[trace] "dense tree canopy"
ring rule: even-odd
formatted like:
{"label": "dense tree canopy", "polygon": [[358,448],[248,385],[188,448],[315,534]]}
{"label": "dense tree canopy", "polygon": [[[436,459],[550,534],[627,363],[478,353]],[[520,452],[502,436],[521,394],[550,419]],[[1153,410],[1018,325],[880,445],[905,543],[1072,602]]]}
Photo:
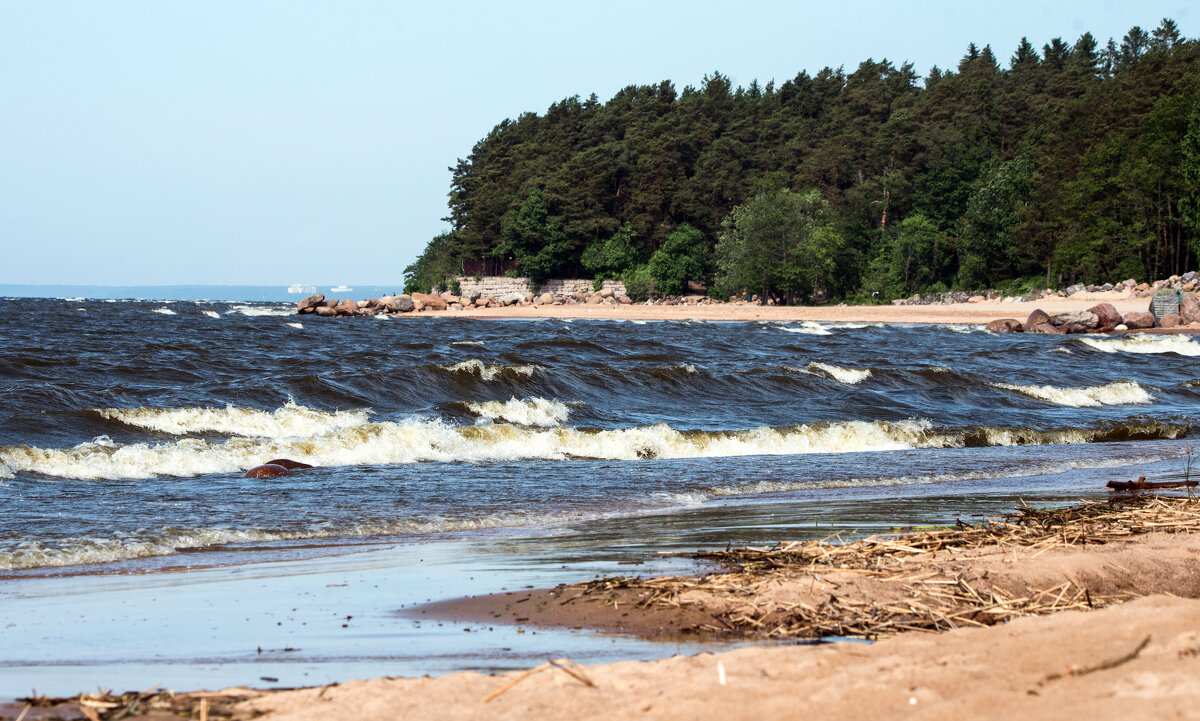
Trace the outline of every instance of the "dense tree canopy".
{"label": "dense tree canopy", "polygon": [[[1161,276],[1195,267],[1200,240],[1200,42],[1182,37],[1172,20],[1149,32],[1137,27],[1103,47],[1087,32],[1072,44],[1056,38],[1039,50],[1023,39],[1004,68],[990,47],[970,46],[953,71],[934,67],[922,81],[909,66],[867,59],[852,72],[829,68],[783,81],[736,88],[719,72],[679,91],[671,82],[624,88],[607,102],[573,97],[498,125],[455,165],[449,197],[451,232],[436,238],[407,272],[410,287],[426,287],[460,271],[463,261],[506,260],[537,282],[550,277],[638,277],[643,289],[682,293],[681,271],[730,291],[741,286],[764,295],[800,301],[818,289],[838,297],[886,298],[919,291],[994,286],[1009,282],[1110,281]],[[735,244],[758,242],[742,227],[795,216],[807,224],[770,259],[752,271]],[[667,249],[672,234],[686,226],[688,232]],[[789,251],[793,240],[803,249],[798,257]]]}

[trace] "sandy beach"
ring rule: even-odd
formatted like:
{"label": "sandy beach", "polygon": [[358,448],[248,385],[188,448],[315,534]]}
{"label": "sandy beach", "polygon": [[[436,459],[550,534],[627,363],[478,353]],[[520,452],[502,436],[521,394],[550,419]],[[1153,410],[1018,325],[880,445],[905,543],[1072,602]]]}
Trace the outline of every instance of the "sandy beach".
{"label": "sandy beach", "polygon": [[[1049,314],[1083,310],[1102,302],[1110,303],[1122,314],[1133,311],[1145,311],[1149,306],[1149,298],[1133,298],[1123,291],[1081,293],[1069,297],[1017,302],[986,301],[977,303],[914,305],[891,305],[769,306],[739,302],[704,304],[658,305],[634,304],[630,305],[584,304],[571,305],[513,306],[404,314],[401,318],[440,317],[488,318],[502,319],[575,318],[629,320],[683,320],[797,322],[801,321],[936,324],[985,324],[996,319],[1013,318],[1023,322],[1032,311],[1039,308]],[[1174,332],[1192,332],[1195,328],[1170,329]]]}
{"label": "sandy beach", "polygon": [[[842,544],[815,542],[725,554],[724,571],[697,577],[609,579],[567,587],[495,595],[423,607],[413,613],[487,623],[570,625],[663,635],[709,629],[775,641],[729,651],[587,667],[563,658],[498,676],[465,671],[434,678],[386,678],[271,693],[238,687],[217,692],[87,695],[31,709],[26,718],[116,718],[138,701],[147,718],[169,718],[168,712],[203,718],[251,719],[544,718],[752,719],[803,716],[844,719],[895,718],[952,719],[1019,715],[1028,718],[1193,718],[1200,695],[1200,563],[1200,513],[1188,499],[1093,504],[1063,512],[1024,511],[995,525],[922,530]],[[811,643],[794,621],[817,618],[843,625],[843,633],[862,636],[863,622],[875,629],[876,642]],[[0,706],[0,717],[11,718],[26,709],[19,703]]]}

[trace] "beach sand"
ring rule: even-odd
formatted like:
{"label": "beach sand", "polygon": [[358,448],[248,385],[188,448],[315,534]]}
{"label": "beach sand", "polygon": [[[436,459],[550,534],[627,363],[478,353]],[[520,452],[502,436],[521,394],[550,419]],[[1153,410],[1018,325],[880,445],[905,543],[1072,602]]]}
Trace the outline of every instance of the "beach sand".
{"label": "beach sand", "polygon": [[[1012,318],[1024,322],[1033,310],[1040,309],[1050,314],[1088,309],[1100,302],[1110,303],[1121,313],[1149,310],[1150,298],[1131,298],[1127,293],[1111,291],[1090,293],[1082,292],[1066,298],[1049,298],[1037,301],[1010,302],[990,301],[986,302],[922,305],[886,305],[768,306],[739,302],[702,304],[658,305],[633,304],[627,305],[592,304],[524,306],[412,313],[396,316],[402,318],[449,317],[509,319],[576,318],[624,320],[680,320],[795,322],[799,321],[946,324],[985,324],[995,319]],[[1184,327],[1169,332],[1196,332],[1196,328]]]}
{"label": "beach sand", "polygon": [[[835,618],[852,619],[861,606],[921,608],[958,628],[938,633],[892,628],[877,642],[796,643],[796,638],[722,652],[584,667],[564,658],[496,676],[464,671],[435,678],[385,678],[304,689],[267,692],[244,689],[143,698],[142,707],[180,710],[213,718],[324,719],[610,719],[916,718],[929,719],[997,718],[1062,719],[1195,718],[1200,709],[1200,514],[1193,503],[1179,498],[1164,505],[1152,500],[1130,505],[1092,505],[1081,522],[1062,523],[1058,512],[1034,512],[1034,525],[1007,524],[997,536],[983,526],[929,530],[836,546],[814,541],[777,550],[739,552],[725,562],[730,571],[692,578],[607,581],[437,604],[417,610],[436,617],[595,627],[671,635],[724,618],[744,633],[762,636],[805,604]],[[111,717],[130,705],[131,697],[88,700]],[[31,717],[79,717],[77,702],[39,710]],[[12,718],[21,705],[0,706],[0,716]],[[972,613],[954,612],[970,596]]]}

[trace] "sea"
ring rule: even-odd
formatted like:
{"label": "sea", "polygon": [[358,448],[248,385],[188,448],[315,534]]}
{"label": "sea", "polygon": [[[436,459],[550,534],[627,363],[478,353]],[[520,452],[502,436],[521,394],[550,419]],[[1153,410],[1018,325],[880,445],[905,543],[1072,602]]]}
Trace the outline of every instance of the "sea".
{"label": "sea", "polygon": [[[554,656],[594,662],[710,651],[723,642],[677,639],[663,643],[578,629],[532,629],[415,618],[411,607],[429,601],[615,575],[677,573],[697,570],[681,551],[804,539],[844,540],[916,526],[977,522],[1026,504],[1052,506],[1106,498],[1105,482],[1189,473],[1200,415],[1200,342],[1183,335],[1057,336],[988,333],[981,327],[857,323],[471,319],[426,317],[322,318],[297,315],[286,294],[270,299],[157,298],[150,292],[123,297],[0,298],[0,698],[110,688],[292,687],[367,677],[530,667]],[[314,466],[272,478],[244,478],[246,470],[279,457]]]}

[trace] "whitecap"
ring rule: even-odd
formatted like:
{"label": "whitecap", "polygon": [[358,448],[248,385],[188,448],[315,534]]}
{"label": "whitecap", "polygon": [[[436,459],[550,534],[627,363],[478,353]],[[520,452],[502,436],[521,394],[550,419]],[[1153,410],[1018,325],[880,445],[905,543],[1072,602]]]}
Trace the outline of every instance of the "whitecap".
{"label": "whitecap", "polygon": [[1097,407],[1111,405],[1145,404],[1153,402],[1153,397],[1134,381],[1117,381],[1106,385],[1087,387],[1069,387],[1061,388],[1048,385],[1023,385],[996,383],[988,384],[995,388],[1018,392],[1035,399],[1059,405],[1075,407]]}
{"label": "whitecap", "polygon": [[558,401],[536,397],[528,399],[511,398],[507,401],[470,402],[466,404],[471,412],[485,419],[500,420],[527,426],[549,427],[564,424],[568,419],[570,410],[567,405]]}
{"label": "whitecap", "polygon": [[159,307],[161,308],[152,309],[151,312],[164,315],[176,315],[175,311],[169,308],[165,307]]}
{"label": "whitecap", "polygon": [[265,438],[310,437],[367,423],[370,412],[365,409],[342,411],[321,411],[299,405],[290,400],[287,404],[273,411],[231,406],[212,408],[198,407],[168,408],[96,409],[103,418],[131,426],[176,435],[185,435],[209,432],[248,437]]}
{"label": "whitecap", "polygon": [[786,370],[816,375],[822,375],[833,379],[841,383],[854,386],[872,376],[871,370],[847,368],[818,362],[810,362],[805,368],[801,369],[786,367]]}
{"label": "whitecap", "polygon": [[1182,334],[1157,335],[1147,334],[1133,334],[1122,338],[1109,338],[1079,337],[1079,341],[1097,350],[1109,353],[1122,352],[1148,354],[1174,353],[1185,356],[1200,356],[1200,343]]}

